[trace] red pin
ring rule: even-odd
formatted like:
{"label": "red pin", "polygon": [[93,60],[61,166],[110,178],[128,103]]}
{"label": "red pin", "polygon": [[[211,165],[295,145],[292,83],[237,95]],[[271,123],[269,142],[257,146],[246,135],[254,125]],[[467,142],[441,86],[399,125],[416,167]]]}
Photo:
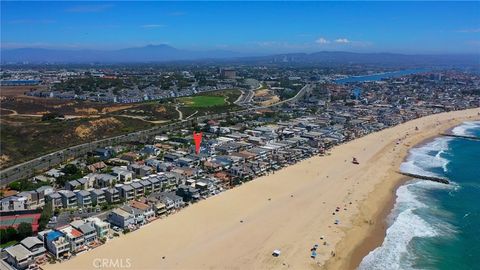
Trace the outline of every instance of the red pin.
{"label": "red pin", "polygon": [[196,154],[199,154],[200,147],[202,140],[202,132],[198,133],[197,134],[194,130],[193,134],[193,138],[195,143],[195,150]]}

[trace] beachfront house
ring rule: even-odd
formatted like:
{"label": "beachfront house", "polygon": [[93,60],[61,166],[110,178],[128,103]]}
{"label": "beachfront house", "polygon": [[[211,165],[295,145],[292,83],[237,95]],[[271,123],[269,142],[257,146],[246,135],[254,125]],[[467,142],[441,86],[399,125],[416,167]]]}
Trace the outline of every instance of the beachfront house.
{"label": "beachfront house", "polygon": [[183,185],[179,185],[176,191],[176,195],[177,195],[183,198],[183,201],[187,202],[196,201],[200,199],[200,194],[198,189],[191,186]]}
{"label": "beachfront house", "polygon": [[36,258],[44,255],[46,251],[43,241],[36,237],[31,236],[31,237],[24,238],[20,243],[22,245],[30,251],[32,255],[32,258]]}
{"label": "beachfront house", "polygon": [[85,242],[84,234],[82,232],[70,225],[68,225],[61,228],[60,231],[64,234],[65,238],[69,243],[70,247],[70,251],[74,253],[81,251],[84,246]]}
{"label": "beachfront house", "polygon": [[144,211],[141,210],[133,207],[129,205],[125,205],[120,208],[120,209],[134,216],[134,225],[144,225],[146,222],[145,216],[144,215]]}
{"label": "beachfront house", "polygon": [[142,212],[143,215],[145,220],[148,221],[154,219],[155,215],[155,211],[153,206],[139,201],[134,201],[130,202],[130,204],[131,207],[136,209]]}
{"label": "beachfront house", "polygon": [[167,209],[167,210],[178,209],[182,207],[183,207],[184,203],[183,198],[179,196],[172,192],[160,192],[157,196],[157,197],[160,201],[166,205]]}
{"label": "beachfront house", "polygon": [[84,242],[86,245],[96,240],[97,238],[97,233],[95,229],[91,224],[86,222],[82,220],[75,220],[70,223],[70,225],[74,228],[78,230],[83,234]]}
{"label": "beachfront house", "polygon": [[31,252],[21,244],[16,244],[18,245],[11,246],[5,249],[6,258],[6,262],[8,263],[17,269],[18,269],[22,270],[27,268],[33,261],[33,257]]}
{"label": "beachfront house", "polygon": [[95,228],[96,232],[98,238],[104,238],[108,236],[110,229],[110,223],[103,221],[97,217],[90,217],[86,219],[85,220],[85,221]]}
{"label": "beachfront house", "polygon": [[65,234],[62,232],[56,230],[54,231],[50,231],[50,232],[46,234],[46,241],[45,239],[47,249],[50,253],[54,255],[57,259],[61,258],[70,254],[70,244],[65,237]]}
{"label": "beachfront house", "polygon": [[212,179],[204,178],[197,181],[196,182],[195,187],[199,190],[200,194],[200,196],[207,197],[213,194],[216,188],[216,183],[215,179]]}
{"label": "beachfront house", "polygon": [[148,204],[152,206],[156,216],[161,216],[165,214],[166,214],[167,210],[166,205],[158,199],[155,195],[152,195],[147,198],[147,200]]}
{"label": "beachfront house", "polygon": [[117,208],[110,212],[107,218],[107,221],[111,223],[111,224],[120,228],[125,229],[129,227],[130,225],[134,225],[135,223],[135,219],[134,215],[120,208]]}

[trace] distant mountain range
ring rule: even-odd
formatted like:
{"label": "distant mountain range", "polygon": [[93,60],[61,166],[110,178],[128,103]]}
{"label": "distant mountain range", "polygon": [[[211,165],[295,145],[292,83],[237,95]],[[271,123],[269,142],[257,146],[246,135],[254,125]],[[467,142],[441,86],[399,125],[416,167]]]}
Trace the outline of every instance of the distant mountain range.
{"label": "distant mountain range", "polygon": [[478,67],[480,63],[480,55],[412,55],[388,53],[359,53],[335,51],[325,51],[313,53],[294,53],[259,56],[252,56],[247,54],[224,50],[199,51],[181,50],[168,45],[147,45],[149,46],[106,51],[98,50],[67,50],[32,48],[1,49],[1,60],[2,64],[15,63],[28,63],[32,64],[53,63],[61,64],[76,63],[80,64],[91,63],[148,63],[193,60],[225,60],[238,62],[261,63],[290,63],[313,64],[388,64],[411,65],[469,65]]}
{"label": "distant mountain range", "polygon": [[31,63],[133,63],[156,62],[207,59],[214,59],[231,58],[245,56],[239,53],[224,50],[206,51],[191,51],[178,49],[168,45],[150,45],[143,47],[138,47],[107,51],[97,50],[64,50],[36,48],[2,49],[1,54],[1,63],[22,63],[26,62]]}

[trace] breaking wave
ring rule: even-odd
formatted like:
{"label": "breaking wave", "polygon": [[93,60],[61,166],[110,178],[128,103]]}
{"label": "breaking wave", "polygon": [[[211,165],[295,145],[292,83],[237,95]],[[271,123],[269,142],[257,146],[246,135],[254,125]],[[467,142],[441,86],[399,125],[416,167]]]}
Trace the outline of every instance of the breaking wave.
{"label": "breaking wave", "polygon": [[[413,240],[419,238],[446,237],[453,237],[456,233],[456,228],[445,220],[438,217],[448,217],[449,213],[436,208],[435,199],[429,196],[429,192],[440,189],[446,189],[450,192],[456,192],[459,187],[456,183],[449,185],[428,181],[413,179],[397,189],[395,205],[387,220],[389,226],[386,232],[386,237],[381,245],[364,257],[358,269],[362,270],[389,269],[414,269],[416,257]],[[442,177],[447,170],[447,166],[449,162],[447,152],[449,148],[449,142],[454,139],[445,137],[439,137],[419,147],[411,149],[407,158],[400,168],[401,172]]]}
{"label": "breaking wave", "polygon": [[466,136],[473,135],[471,132],[473,130],[480,128],[480,121],[471,121],[467,122],[464,122],[463,124],[452,129],[452,133],[456,135]]}
{"label": "breaking wave", "polygon": [[414,148],[410,150],[410,154],[406,160],[406,161],[401,164],[400,169],[403,173],[404,172],[423,175],[430,176],[439,176],[438,173],[435,173],[435,169],[441,169],[442,173],[447,171],[448,159],[441,156],[448,150],[448,143],[453,139],[444,137],[440,137],[418,148]]}
{"label": "breaking wave", "polygon": [[454,189],[454,187],[434,182],[414,180],[402,186],[396,191],[397,199],[394,208],[388,219],[389,227],[386,232],[386,236],[382,245],[371,252],[363,259],[358,269],[362,270],[399,269],[413,269],[415,254],[410,244],[413,238],[424,238],[441,236],[446,237],[453,236],[457,231],[450,224],[435,217],[436,215],[429,215],[427,210],[432,202],[430,200],[428,205],[422,200],[428,190],[437,189]]}

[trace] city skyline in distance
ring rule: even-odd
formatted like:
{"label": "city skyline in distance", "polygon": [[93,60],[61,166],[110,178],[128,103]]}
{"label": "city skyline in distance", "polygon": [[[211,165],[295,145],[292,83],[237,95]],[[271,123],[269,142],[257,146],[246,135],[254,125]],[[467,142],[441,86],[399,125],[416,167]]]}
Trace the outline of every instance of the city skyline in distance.
{"label": "city skyline in distance", "polygon": [[5,2],[1,3],[2,49],[27,48],[40,48],[68,50],[96,50],[109,51],[151,45],[167,44],[180,50],[205,52],[212,51],[233,52],[241,56],[324,51],[346,51],[366,53],[377,52],[386,52],[408,54],[478,54],[480,50],[480,23],[478,19],[479,2],[403,2],[244,2],[40,2]]}

